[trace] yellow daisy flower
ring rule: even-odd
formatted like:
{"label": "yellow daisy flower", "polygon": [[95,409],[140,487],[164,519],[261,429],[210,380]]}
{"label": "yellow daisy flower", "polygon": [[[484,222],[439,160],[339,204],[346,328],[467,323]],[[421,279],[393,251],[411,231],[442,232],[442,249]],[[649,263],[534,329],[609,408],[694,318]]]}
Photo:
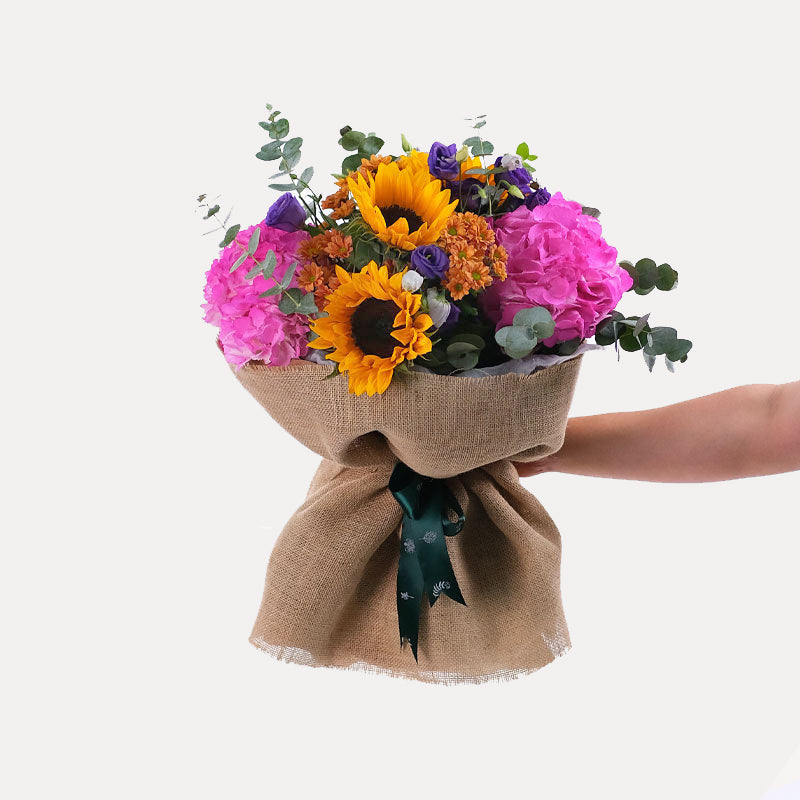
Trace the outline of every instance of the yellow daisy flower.
{"label": "yellow daisy flower", "polygon": [[401,169],[396,162],[380,164],[374,176],[352,175],[347,179],[350,191],[364,220],[382,241],[401,249],[412,250],[416,247],[436,242],[450,215],[457,205],[457,200],[450,203],[450,190],[441,188],[441,181],[432,178],[427,170]]}
{"label": "yellow daisy flower", "polygon": [[325,309],[328,316],[310,321],[310,328],[318,337],[309,343],[310,348],[334,350],[325,357],[338,363],[339,373],[349,372],[349,392],[356,394],[382,394],[389,386],[395,368],[404,361],[411,360],[430,351],[433,345],[424,332],[433,325],[430,315],[419,313],[422,296],[402,289],[402,272],[389,276],[388,267],[371,261],[360,272],[352,274],[336,265],[336,273],[341,285],[329,295]]}

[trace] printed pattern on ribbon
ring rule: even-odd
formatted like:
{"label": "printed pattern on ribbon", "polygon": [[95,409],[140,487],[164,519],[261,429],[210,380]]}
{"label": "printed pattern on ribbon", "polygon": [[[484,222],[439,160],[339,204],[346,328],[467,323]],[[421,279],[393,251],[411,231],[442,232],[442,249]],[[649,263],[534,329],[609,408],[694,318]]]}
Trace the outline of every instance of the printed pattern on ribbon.
{"label": "printed pattern on ribbon", "polygon": [[[427,595],[431,607],[442,593],[461,604],[466,605],[454,573],[447,549],[445,537],[456,535],[463,527],[465,519],[463,510],[443,479],[437,479],[419,475],[400,461],[396,466],[389,481],[389,489],[403,510],[403,515],[397,581],[397,607],[401,645],[408,643],[417,661],[419,621],[423,594]],[[454,523],[450,518],[450,511],[458,518]]]}

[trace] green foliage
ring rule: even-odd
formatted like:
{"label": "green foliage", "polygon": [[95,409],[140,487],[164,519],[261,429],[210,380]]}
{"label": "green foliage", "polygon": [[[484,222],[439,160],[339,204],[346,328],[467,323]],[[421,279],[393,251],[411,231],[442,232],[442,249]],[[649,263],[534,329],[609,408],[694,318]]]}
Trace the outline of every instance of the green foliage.
{"label": "green foliage", "polygon": [[[361,164],[362,157],[368,159],[373,155],[377,155],[385,143],[383,139],[371,132],[367,134],[354,130],[349,126],[344,126],[340,131],[340,138],[338,142],[343,149],[353,154],[343,159],[342,168],[342,174],[345,175],[356,170]],[[404,150],[408,144],[410,152],[410,146],[403,135]]]}
{"label": "green foliage", "polygon": [[223,248],[230,244],[235,238],[241,227],[239,223],[228,228],[223,238],[220,242],[218,246],[221,248]]}
{"label": "green foliage", "polygon": [[595,334],[596,343],[603,346],[614,344],[629,352],[642,351],[645,362],[651,372],[658,356],[664,355],[668,370],[674,371],[674,362],[685,362],[693,344],[690,340],[678,338],[675,328],[666,326],[650,327],[649,322],[649,314],[639,317],[627,317],[615,310],[597,328]]}
{"label": "green foliage", "polygon": [[636,294],[643,295],[649,294],[654,288],[663,291],[670,291],[678,284],[678,273],[669,264],[664,263],[657,266],[654,260],[647,258],[638,260],[635,265],[628,261],[621,261],[619,265],[629,273],[633,281],[631,288]]}
{"label": "green foliage", "polygon": [[521,310],[515,314],[512,325],[501,328],[495,332],[495,339],[497,343],[508,356],[513,359],[522,358],[530,354],[540,341],[553,335],[555,328],[554,321],[549,311],[545,307],[536,306]]}
{"label": "green foliage", "polygon": [[527,143],[523,142],[518,145],[516,152],[523,160],[523,166],[528,169],[529,172],[535,172],[536,170],[530,162],[535,160],[539,157],[530,153],[529,146]]}

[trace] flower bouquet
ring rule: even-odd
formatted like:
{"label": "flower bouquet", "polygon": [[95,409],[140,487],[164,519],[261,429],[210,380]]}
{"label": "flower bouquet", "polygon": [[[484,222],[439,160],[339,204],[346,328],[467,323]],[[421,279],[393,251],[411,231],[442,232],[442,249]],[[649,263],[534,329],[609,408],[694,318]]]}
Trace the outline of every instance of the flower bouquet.
{"label": "flower bouquet", "polygon": [[603,239],[597,211],[549,191],[533,178],[535,157],[525,143],[495,158],[493,144],[481,136],[485,118],[472,119],[474,133],[461,146],[436,142],[423,151],[401,137],[402,155],[382,154],[383,139],[344,127],[338,141],[347,153],[329,196],[312,190],[313,167],[300,169],[302,138],[289,138],[289,122],[268,105],[268,119],[260,124],[271,137],[256,157],[279,165],[270,187],[282,193],[261,222],[247,228],[221,221],[220,207],[201,195],[202,213],[224,231],[220,254],[206,274],[204,319],[219,328],[218,345],[237,379],[281,426],[322,458],[306,498],[280,534],[270,558],[262,602],[250,641],[280,659],[311,665],[363,669],[436,682],[475,682],[518,675],[544,666],[571,647],[560,595],[560,535],[548,512],[521,485],[512,462],[537,460],[560,449],[583,353],[602,346],[641,351],[650,370],[662,354],[669,369],[686,359],[692,344],[670,327],[651,327],[647,316],[626,316],[615,309],[624,293],[673,289],[678,273],[649,259],[617,262],[617,250]]}

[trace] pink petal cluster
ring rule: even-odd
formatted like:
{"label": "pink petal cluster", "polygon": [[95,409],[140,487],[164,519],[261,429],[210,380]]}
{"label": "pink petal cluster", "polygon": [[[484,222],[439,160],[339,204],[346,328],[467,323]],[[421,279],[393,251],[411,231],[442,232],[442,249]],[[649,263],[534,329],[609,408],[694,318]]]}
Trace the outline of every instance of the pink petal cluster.
{"label": "pink petal cluster", "polygon": [[[254,257],[249,257],[232,273],[230,269],[245,249],[255,228],[260,228],[260,240],[254,256],[261,263],[269,250],[273,250],[277,258],[277,265],[273,274],[277,280],[283,277],[288,266],[295,261],[298,245],[310,236],[304,231],[286,232],[262,223],[239,232],[234,241],[223,250],[206,273],[206,284],[204,290],[204,320],[220,328],[219,340],[226,360],[238,368],[250,360],[260,360],[268,364],[285,366],[294,358],[300,358],[307,354],[308,321],[304,315],[285,314],[279,309],[277,296],[260,297],[260,293],[274,286],[274,281],[265,279],[260,273],[253,280],[245,277],[254,265]],[[290,287],[297,287],[297,280],[293,277]]]}
{"label": "pink petal cluster", "polygon": [[523,206],[497,219],[494,227],[496,239],[508,252],[507,280],[494,282],[483,294],[483,310],[498,328],[511,325],[515,314],[524,307],[545,306],[551,313],[555,322],[555,334],[542,342],[547,346],[578,337],[584,339],[593,335],[599,322],[615,308],[623,294],[633,285],[630,275],[617,264],[617,251],[602,238],[601,226],[595,218],[581,213],[581,204],[564,199],[560,192],[553,195],[548,203],[529,210]]}

